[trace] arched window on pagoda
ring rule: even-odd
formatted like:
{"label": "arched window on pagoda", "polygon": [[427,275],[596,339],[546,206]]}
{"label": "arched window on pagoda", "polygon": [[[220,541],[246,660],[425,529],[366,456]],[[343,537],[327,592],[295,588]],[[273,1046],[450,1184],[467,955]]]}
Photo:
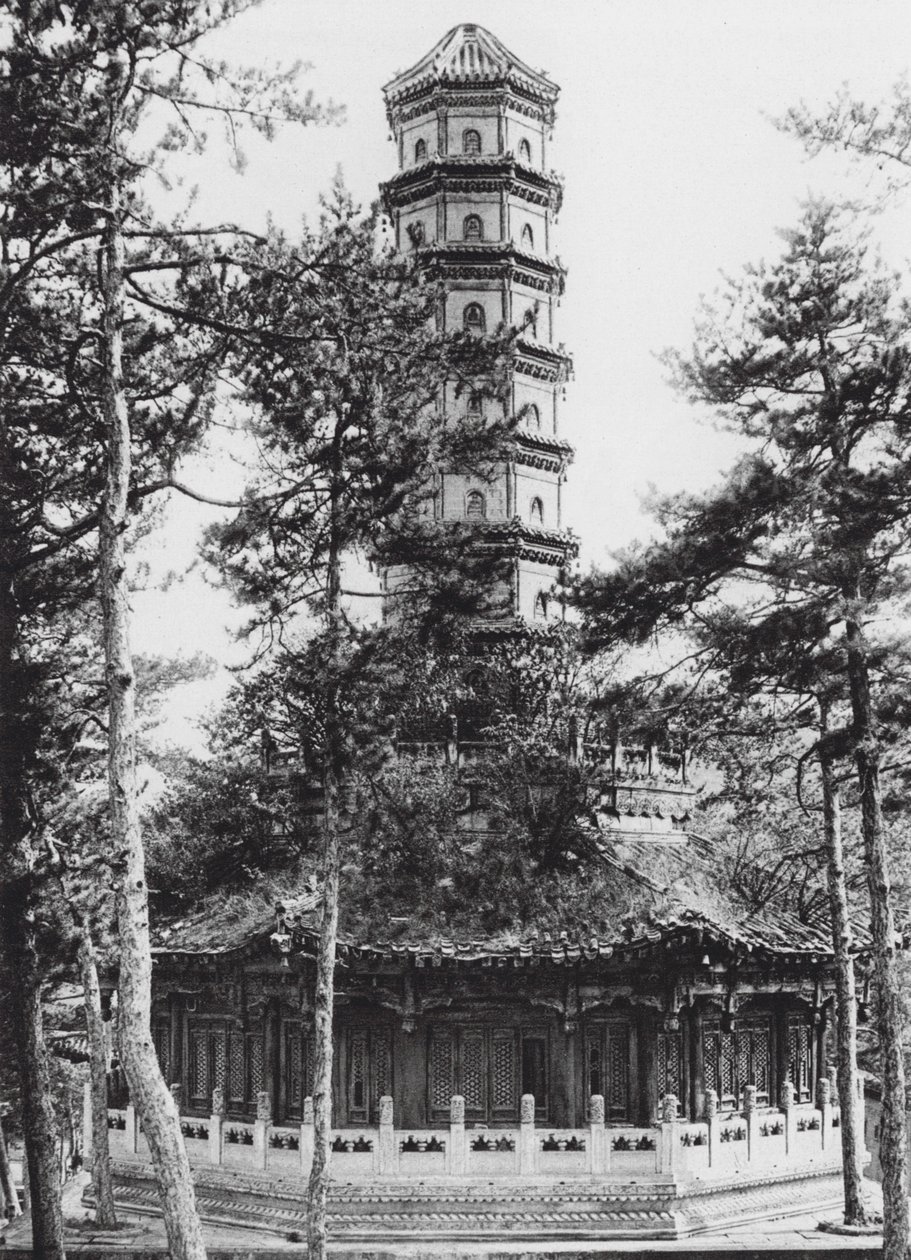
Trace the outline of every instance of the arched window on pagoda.
{"label": "arched window on pagoda", "polygon": [[538,316],[538,311],[537,306],[530,306],[525,311],[522,318],[521,330],[524,334],[534,339],[537,339],[538,329],[537,330]]}
{"label": "arched window on pagoda", "polygon": [[547,607],[548,603],[546,594],[542,591],[537,593],[534,604],[533,616],[535,620],[547,620]]}
{"label": "arched window on pagoda", "polygon": [[521,238],[521,244],[523,248],[529,251],[534,251],[534,237],[532,227],[527,223],[522,227]]}
{"label": "arched window on pagoda", "polygon": [[424,244],[425,240],[425,227],[422,221],[418,221],[408,225],[407,231],[413,248],[417,248]]}
{"label": "arched window on pagoda", "polygon": [[523,138],[520,142],[518,153],[520,161],[527,165],[531,165],[531,148],[528,140]]}
{"label": "arched window on pagoda", "polygon": [[424,161],[427,159],[427,145],[426,140],[420,139],[415,143],[414,154],[414,160],[416,164]]}
{"label": "arched window on pagoda", "polygon": [[483,227],[481,218],[478,215],[472,214],[465,217],[463,224],[463,239],[466,241],[479,241],[483,239]]}
{"label": "arched window on pagoda", "polygon": [[486,515],[486,506],[484,494],[476,489],[468,492],[465,502],[466,504],[465,513],[467,519],[476,521],[485,519]]}
{"label": "arched window on pagoda", "polygon": [[483,307],[478,303],[470,303],[464,308],[463,317],[463,326],[464,330],[475,335],[482,335],[486,329],[486,320]]}
{"label": "arched window on pagoda", "polygon": [[539,408],[534,404],[530,404],[524,409],[523,418],[523,427],[534,432],[540,431],[541,427],[541,420]]}
{"label": "arched window on pagoda", "polygon": [[481,137],[479,132],[475,129],[466,129],[463,133],[462,142],[462,150],[464,155],[479,155],[481,152]]}
{"label": "arched window on pagoda", "polygon": [[532,498],[530,506],[530,519],[532,524],[543,525],[544,511],[542,498],[536,496]]}
{"label": "arched window on pagoda", "polygon": [[474,390],[469,393],[467,410],[469,415],[480,416],[483,412],[483,399],[482,394],[478,391]]}

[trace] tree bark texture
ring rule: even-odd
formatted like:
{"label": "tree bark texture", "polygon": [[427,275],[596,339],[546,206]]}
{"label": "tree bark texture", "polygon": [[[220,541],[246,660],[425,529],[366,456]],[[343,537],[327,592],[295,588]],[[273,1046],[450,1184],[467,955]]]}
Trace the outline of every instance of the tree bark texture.
{"label": "tree bark texture", "polygon": [[103,1227],[112,1229],[117,1223],[110,1159],[107,1102],[107,1051],[95,952],[88,923],[82,922],[79,954],[84,992],[84,1004],[88,1043],[91,1109],[91,1174],[96,1206],[96,1222]]}
{"label": "tree bark texture", "polygon": [[52,1102],[48,1057],[44,1034],[41,993],[42,975],[34,918],[34,855],[27,812],[22,725],[17,606],[10,572],[0,572],[0,862],[0,945],[8,981],[10,1032],[17,1051],[27,1172],[23,1175],[30,1185],[34,1253],[48,1260],[61,1260],[64,1256],[63,1226],[56,1154],[57,1129]]}
{"label": "tree bark texture", "polygon": [[883,1172],[883,1260],[905,1260],[908,1244],[907,1157],[904,1066],[902,1040],[902,1006],[896,962],[896,934],[892,904],[889,862],[882,813],[879,773],[881,756],[876,734],[870,686],[867,648],[860,623],[850,616],[846,620],[847,661],[855,741],[854,755],[860,797],[866,871],[869,895],[877,1033],[879,1042],[881,1085],[880,1156]]}
{"label": "tree bark texture", "polygon": [[325,696],[325,739],[323,768],[324,824],[322,859],[322,909],[317,959],[314,1010],[314,1082],[313,1086],[314,1148],[308,1187],[307,1222],[309,1260],[325,1260],[327,1241],[326,1209],[330,1174],[332,1108],[334,980],[337,938],[339,883],[339,772],[342,740],[337,671],[341,624],[341,544],[338,515],[341,428],[337,426],[334,440],[330,517],[330,539],[327,558],[326,595],[326,625],[329,642]]}
{"label": "tree bark texture", "polygon": [[14,1218],[21,1215],[21,1208],[13,1179],[7,1144],[1,1116],[0,1119],[0,1192],[2,1192],[3,1205],[7,1218]]}
{"label": "tree bark texture", "polygon": [[104,240],[104,361],[103,410],[107,440],[107,476],[100,530],[101,594],[104,623],[104,649],[109,711],[108,774],[113,847],[120,869],[117,897],[119,956],[119,1039],[124,1072],[147,1140],[159,1190],[170,1255],[174,1260],[204,1260],[205,1250],[189,1162],[180,1129],[178,1109],[161,1074],[150,1031],[152,964],[149,931],[148,898],[138,805],[135,746],[135,681],[129,641],[129,612],[125,540],[131,470],[131,435],[122,367],[124,248],[118,199],[112,195]]}
{"label": "tree bark texture", "polygon": [[827,861],[827,880],[836,970],[836,1048],[837,1088],[841,1119],[840,1132],[843,1160],[844,1222],[850,1226],[868,1223],[863,1192],[862,1154],[863,1150],[863,1115],[856,1091],[857,1063],[857,1024],[852,925],[850,920],[845,876],[840,793],[831,757],[824,743],[827,733],[823,716],[822,741],[818,758],[821,772]]}

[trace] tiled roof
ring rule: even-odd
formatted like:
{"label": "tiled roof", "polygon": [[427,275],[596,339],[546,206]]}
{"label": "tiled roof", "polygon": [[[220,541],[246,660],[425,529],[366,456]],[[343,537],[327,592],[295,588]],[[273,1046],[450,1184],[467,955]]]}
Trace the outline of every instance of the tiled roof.
{"label": "tiled roof", "polygon": [[211,900],[191,913],[153,928],[153,953],[175,955],[221,955],[242,953],[257,946],[276,930],[279,918],[301,930],[315,929],[320,895],[311,888],[292,894],[276,907],[275,901],[262,895],[245,893]]}
{"label": "tiled roof", "polygon": [[463,23],[449,30],[430,51],[409,69],[398,74],[383,89],[390,103],[405,94],[437,84],[476,84],[511,79],[527,90],[551,100],[555,99],[559,90],[544,74],[533,70],[514,55],[489,30],[472,23]]}

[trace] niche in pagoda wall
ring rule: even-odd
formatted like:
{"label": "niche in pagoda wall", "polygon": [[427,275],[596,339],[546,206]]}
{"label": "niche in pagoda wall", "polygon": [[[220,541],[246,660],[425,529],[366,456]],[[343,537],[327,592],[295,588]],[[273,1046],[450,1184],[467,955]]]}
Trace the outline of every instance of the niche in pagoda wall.
{"label": "niche in pagoda wall", "polygon": [[483,331],[493,333],[504,320],[503,301],[502,291],[497,287],[485,288],[466,285],[458,288],[453,287],[447,295],[446,302],[446,331],[455,332],[467,326],[471,331],[477,327],[472,319],[473,313],[468,307],[479,306],[483,313]]}
{"label": "niche in pagoda wall", "polygon": [[[541,207],[532,204],[520,197],[510,195],[507,199],[507,235],[516,248],[524,252],[540,257],[546,257],[549,253],[546,211]],[[532,242],[528,241],[527,234],[523,235],[525,227],[531,230]]]}
{"label": "niche in pagoda wall", "polygon": [[[513,387],[513,414],[518,417],[524,408],[529,408],[520,421],[520,427],[550,437],[556,433],[556,393],[553,386],[545,382],[541,382],[517,373]],[[536,414],[531,408],[537,408]]]}
{"label": "niche in pagoda wall", "polygon": [[396,246],[401,252],[408,254],[416,245],[433,243],[437,237],[437,211],[436,202],[432,199],[425,199],[410,205],[399,213],[397,227],[398,236]]}
{"label": "niche in pagoda wall", "polygon": [[[501,212],[501,201],[498,192],[473,193],[448,196],[445,205],[445,237],[448,242],[457,243],[499,242],[502,237]],[[471,224],[473,219],[480,220],[480,237],[476,225]]]}
{"label": "niche in pagoda wall", "polygon": [[535,469],[519,463],[515,477],[515,514],[532,527],[553,530],[559,529],[559,503],[558,474],[549,470]]}
{"label": "niche in pagoda wall", "polygon": [[486,480],[470,474],[448,473],[442,476],[440,514],[443,520],[504,521],[507,517],[506,473]]}
{"label": "niche in pagoda wall", "polygon": [[[505,148],[525,165],[537,170],[543,170],[545,163],[546,151],[544,129],[541,123],[537,123],[526,115],[507,108],[504,120],[505,140]],[[522,140],[528,144],[528,159],[522,149]]]}
{"label": "niche in pagoda wall", "polygon": [[528,622],[543,623],[562,619],[562,607],[553,590],[558,577],[558,569],[556,565],[549,565],[520,559],[517,576],[517,597],[516,604],[518,614]]}
{"label": "niche in pagoda wall", "polygon": [[521,337],[530,342],[551,343],[553,339],[553,324],[552,299],[548,293],[517,283],[513,285],[511,297],[511,322],[519,331]]}
{"label": "niche in pagoda wall", "polygon": [[[436,154],[438,147],[438,128],[435,114],[423,116],[403,125],[401,133],[402,159],[402,169],[407,169],[424,161]],[[422,142],[424,147],[424,156],[420,156],[418,147]]]}
{"label": "niche in pagoda wall", "polygon": [[[466,132],[476,131],[480,138],[480,155],[495,155],[500,151],[498,113],[497,106],[461,107],[450,107],[447,117],[448,156],[472,156],[465,153]],[[468,137],[468,148],[472,147],[471,137]]]}

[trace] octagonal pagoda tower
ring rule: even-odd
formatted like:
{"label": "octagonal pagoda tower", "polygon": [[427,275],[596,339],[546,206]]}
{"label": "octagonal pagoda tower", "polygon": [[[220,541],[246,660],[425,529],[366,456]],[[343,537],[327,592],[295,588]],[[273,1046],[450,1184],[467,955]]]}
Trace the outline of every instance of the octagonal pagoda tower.
{"label": "octagonal pagoda tower", "polygon": [[[572,449],[559,438],[559,407],[571,362],[555,340],[555,310],[563,290],[564,272],[553,251],[553,224],[561,202],[561,183],[548,169],[548,152],[559,89],[544,75],[527,67],[487,30],[475,24],[463,24],[451,29],[425,57],[384,87],[388,120],[397,146],[398,172],[383,188],[384,203],[393,225],[398,250],[420,249],[430,274],[442,280],[446,293],[443,326],[482,334],[504,324],[519,330],[507,405],[517,422],[513,455],[492,480],[475,479],[456,470],[441,472],[435,510],[439,519],[476,521],[486,543],[502,547],[511,564],[510,588],[497,603],[496,621],[510,625],[543,621],[563,613],[550,597],[577,545],[562,524],[562,486]],[[449,415],[503,405],[469,392],[456,397],[454,391],[441,404]]]}

